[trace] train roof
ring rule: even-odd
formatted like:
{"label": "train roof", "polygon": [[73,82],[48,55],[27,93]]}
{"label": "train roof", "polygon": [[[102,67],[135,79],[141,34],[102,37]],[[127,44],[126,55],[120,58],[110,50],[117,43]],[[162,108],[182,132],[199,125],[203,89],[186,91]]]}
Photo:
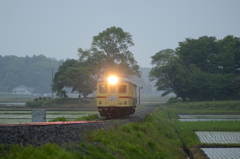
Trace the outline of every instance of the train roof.
{"label": "train roof", "polygon": [[[118,82],[128,82],[136,86],[138,86],[130,80],[126,78],[118,78]],[[97,83],[98,82],[108,82],[108,78],[102,78],[98,79]]]}

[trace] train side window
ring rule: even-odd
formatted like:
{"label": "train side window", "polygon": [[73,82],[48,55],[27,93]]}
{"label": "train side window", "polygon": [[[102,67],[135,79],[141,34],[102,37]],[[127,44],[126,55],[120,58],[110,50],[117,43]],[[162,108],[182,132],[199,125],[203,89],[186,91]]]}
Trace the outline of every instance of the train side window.
{"label": "train side window", "polygon": [[102,93],[107,93],[107,86],[105,85],[99,85],[99,92]]}
{"label": "train side window", "polygon": [[114,86],[110,86],[110,93],[115,93],[116,89],[116,87]]}
{"label": "train side window", "polygon": [[126,93],[127,91],[127,86],[125,85],[119,85],[118,90],[119,93]]}

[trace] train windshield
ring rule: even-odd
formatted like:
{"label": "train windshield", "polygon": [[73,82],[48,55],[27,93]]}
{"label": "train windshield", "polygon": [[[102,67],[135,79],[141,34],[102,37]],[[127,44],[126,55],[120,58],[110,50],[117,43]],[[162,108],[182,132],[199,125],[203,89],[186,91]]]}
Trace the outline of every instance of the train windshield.
{"label": "train windshield", "polygon": [[103,85],[99,85],[99,93],[107,93],[107,85],[101,84]]}
{"label": "train windshield", "polygon": [[115,93],[116,91],[116,86],[115,85],[111,85],[110,88],[110,93]]}
{"label": "train windshield", "polygon": [[127,93],[127,86],[125,85],[119,85],[118,89],[118,93]]}

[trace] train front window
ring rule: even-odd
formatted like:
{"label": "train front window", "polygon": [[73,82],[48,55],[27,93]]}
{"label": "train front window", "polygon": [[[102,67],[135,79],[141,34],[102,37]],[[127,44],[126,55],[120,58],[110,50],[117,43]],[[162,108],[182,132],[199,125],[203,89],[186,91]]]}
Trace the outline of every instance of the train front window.
{"label": "train front window", "polygon": [[118,90],[119,93],[127,93],[127,86],[125,85],[119,85]]}
{"label": "train front window", "polygon": [[115,93],[116,89],[116,87],[114,86],[110,86],[110,93]]}
{"label": "train front window", "polygon": [[107,86],[105,85],[99,85],[99,93],[107,93]]}

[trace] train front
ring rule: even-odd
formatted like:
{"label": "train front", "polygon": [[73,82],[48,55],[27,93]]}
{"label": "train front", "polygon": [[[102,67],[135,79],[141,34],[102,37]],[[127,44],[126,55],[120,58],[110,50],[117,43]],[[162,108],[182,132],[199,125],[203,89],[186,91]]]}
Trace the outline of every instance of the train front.
{"label": "train front", "polygon": [[99,79],[97,85],[97,102],[98,110],[101,116],[108,118],[118,118],[128,116],[134,113],[137,102],[136,92],[136,88],[137,86],[129,80],[125,78],[118,78],[114,76],[109,76],[111,77]]}

